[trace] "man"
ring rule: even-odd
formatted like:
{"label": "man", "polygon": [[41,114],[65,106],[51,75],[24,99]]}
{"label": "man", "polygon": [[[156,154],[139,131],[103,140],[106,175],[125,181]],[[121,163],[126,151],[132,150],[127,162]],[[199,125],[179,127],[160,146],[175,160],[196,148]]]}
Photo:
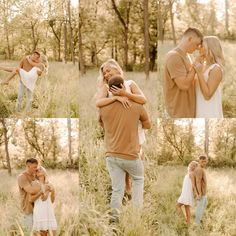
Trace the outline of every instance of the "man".
{"label": "man", "polygon": [[[125,184],[125,179],[126,171],[132,179],[132,201],[138,207],[142,205],[143,199],[144,175],[144,170],[143,163],[139,155],[140,147],[138,137],[138,125],[140,121],[144,129],[149,129],[151,125],[147,112],[142,105],[129,101],[131,105],[127,110],[120,102],[116,101],[99,109],[101,119],[105,132],[106,154],[106,160],[107,166],[112,183],[112,195],[110,205],[112,210],[111,213],[114,221],[118,220],[118,209],[121,207],[124,194]],[[109,81],[109,85],[110,89],[113,85],[117,85],[117,79],[120,79],[120,84],[123,84],[123,78],[119,76],[114,76]]]}
{"label": "man", "polygon": [[194,81],[195,74],[195,70],[191,63],[190,59],[187,54],[192,54],[196,50],[200,48],[203,38],[203,36],[199,30],[195,28],[188,28],[184,33],[180,43],[176,48],[167,53],[164,72],[164,93],[166,110],[168,114],[171,118],[194,118],[195,116],[196,103]]}
{"label": "man", "polygon": [[196,219],[196,223],[199,225],[203,216],[204,212],[206,208],[207,202],[206,192],[207,190],[207,182],[205,170],[204,170],[208,162],[208,158],[204,155],[201,155],[199,158],[199,164],[197,168],[195,169],[194,174],[196,183],[197,197]]}
{"label": "man", "polygon": [[30,233],[32,229],[33,223],[33,204],[30,198],[32,199],[31,195],[33,195],[34,200],[35,200],[40,197],[43,193],[43,191],[37,186],[32,186],[32,182],[35,180],[35,176],[38,166],[38,162],[35,158],[31,158],[26,160],[26,170],[18,176],[18,184],[20,195],[21,204],[22,218],[22,222],[24,229],[27,233]]}

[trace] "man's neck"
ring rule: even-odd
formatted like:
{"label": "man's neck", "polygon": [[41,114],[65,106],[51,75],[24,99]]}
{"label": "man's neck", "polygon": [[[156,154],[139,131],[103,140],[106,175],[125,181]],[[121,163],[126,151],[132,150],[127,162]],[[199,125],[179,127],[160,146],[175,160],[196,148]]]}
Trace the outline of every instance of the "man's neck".
{"label": "man's neck", "polygon": [[178,48],[182,51],[185,56],[187,55],[187,48],[185,44],[183,43],[185,42],[180,42],[178,46],[176,47]]}

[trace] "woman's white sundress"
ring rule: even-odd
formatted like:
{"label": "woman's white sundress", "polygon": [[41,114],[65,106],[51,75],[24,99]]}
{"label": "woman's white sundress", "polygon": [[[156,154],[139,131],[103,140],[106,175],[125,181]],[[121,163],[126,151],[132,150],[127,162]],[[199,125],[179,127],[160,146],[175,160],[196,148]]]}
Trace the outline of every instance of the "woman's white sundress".
{"label": "woman's white sundress", "polygon": [[[139,144],[142,145],[145,141],[146,140],[145,135],[144,128],[143,130],[142,125],[143,124],[139,123],[138,128]],[[130,85],[131,87],[132,81],[133,80],[125,80],[124,83],[125,88],[127,92],[132,93],[131,90]],[[109,97],[113,96],[112,92],[108,91],[108,95]]]}
{"label": "woman's white sundress", "polygon": [[[205,100],[200,88],[200,87],[199,83],[196,87],[196,118],[223,118],[222,100],[221,91],[221,84],[219,84],[219,85],[212,97],[211,96],[210,100]],[[208,80],[210,71],[216,66],[220,66],[217,64],[212,64],[204,73],[204,78],[207,83]]]}
{"label": "woman's white sundress", "polygon": [[184,178],[182,189],[182,191],[180,196],[178,200],[177,201],[177,202],[182,204],[187,205],[193,206],[194,200],[192,184],[189,174],[186,174]]}
{"label": "woman's white sundress", "polygon": [[33,92],[35,88],[36,82],[38,78],[39,77],[37,72],[40,70],[38,67],[34,67],[29,71],[28,72],[23,69],[19,69],[21,70],[19,71],[20,77],[22,82],[25,86],[27,88],[32,92]]}
{"label": "woman's white sundress", "polygon": [[44,202],[41,198],[37,199],[34,203],[33,216],[33,231],[48,230],[57,230],[57,224],[53,208],[53,205],[51,201],[51,193],[49,193],[48,197]]}

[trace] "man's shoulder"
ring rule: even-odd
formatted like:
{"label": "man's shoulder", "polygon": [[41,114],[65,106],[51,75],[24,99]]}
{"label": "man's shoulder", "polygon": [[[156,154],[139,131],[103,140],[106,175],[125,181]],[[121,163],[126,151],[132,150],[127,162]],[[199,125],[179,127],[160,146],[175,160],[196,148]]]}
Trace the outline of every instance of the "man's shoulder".
{"label": "man's shoulder", "polygon": [[21,172],[23,173],[20,173],[17,177],[18,180],[26,180],[27,178],[26,172]]}
{"label": "man's shoulder", "polygon": [[166,60],[169,60],[179,58],[181,57],[177,51],[175,50],[177,49],[173,49],[169,51],[166,55]]}

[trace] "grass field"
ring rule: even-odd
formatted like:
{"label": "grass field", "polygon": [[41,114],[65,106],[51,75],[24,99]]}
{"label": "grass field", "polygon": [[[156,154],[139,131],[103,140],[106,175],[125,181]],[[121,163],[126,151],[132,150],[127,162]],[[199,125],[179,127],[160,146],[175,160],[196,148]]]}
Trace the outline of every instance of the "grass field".
{"label": "grass field", "polygon": [[[55,213],[58,225],[59,225],[58,235],[65,235],[67,236],[76,235],[79,215],[78,184],[78,172],[70,171],[49,170],[48,173],[49,177],[49,181],[51,181],[55,188],[56,193],[56,197],[54,205]],[[0,187],[0,235],[8,236],[11,235],[21,235],[20,230],[18,225],[20,221],[20,205],[18,188],[17,183],[17,177],[21,170],[15,171],[11,177],[8,175],[6,170],[0,170],[0,176],[1,180]]]}
{"label": "grass field", "polygon": [[[236,81],[234,77],[235,77],[236,71],[236,62],[235,58],[236,52],[236,43],[228,42],[223,42],[223,45],[222,43],[225,59],[226,61],[225,72],[222,83],[222,93],[223,107],[224,117],[227,118],[231,118],[236,117],[236,96],[235,92],[236,88]],[[165,110],[163,98],[163,93],[162,89],[163,81],[162,83],[163,76],[164,64],[165,56],[167,52],[174,48],[173,43],[169,41],[165,41],[163,44],[159,41],[158,54],[158,65],[159,69],[158,76],[158,84],[157,88],[159,96],[159,100],[160,102],[158,108],[158,117],[163,117],[164,110]]]}
{"label": "grass field", "polygon": [[[49,71],[47,77],[40,77],[37,82],[34,94],[31,113],[27,114],[31,117],[48,118],[59,118],[71,116],[72,117],[79,117],[78,110],[78,69],[77,65],[73,66],[73,64],[69,63],[65,64],[61,62],[49,62]],[[17,97],[18,92],[19,76],[17,75],[14,79],[10,81],[9,85],[1,85],[0,100],[0,116],[15,117],[15,108]],[[0,61],[0,65],[4,66],[13,67],[17,65],[17,61]],[[1,71],[0,72],[0,81],[3,81],[10,73]],[[16,116],[24,117],[26,112],[22,108],[22,112]],[[24,109],[24,102],[23,107]]]}

